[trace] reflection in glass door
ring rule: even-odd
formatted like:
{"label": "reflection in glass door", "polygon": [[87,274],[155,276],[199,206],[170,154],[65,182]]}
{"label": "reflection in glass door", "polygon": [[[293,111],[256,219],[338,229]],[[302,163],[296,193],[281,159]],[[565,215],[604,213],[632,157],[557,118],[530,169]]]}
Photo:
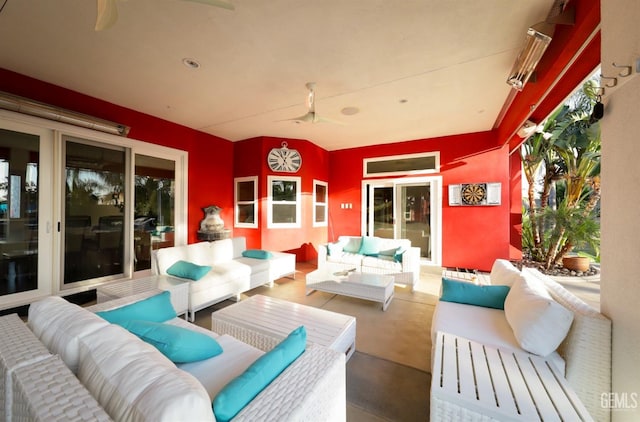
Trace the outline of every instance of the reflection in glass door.
{"label": "reflection in glass door", "polygon": [[10,295],[38,289],[38,178],[40,137],[36,135],[0,129],[0,296]]}
{"label": "reflection in glass door", "polygon": [[372,219],[373,227],[373,236],[384,238],[395,238],[394,223],[394,202],[393,187],[379,186],[373,186],[373,217]]}
{"label": "reflection in glass door", "polygon": [[421,251],[421,257],[431,259],[430,239],[431,235],[430,198],[430,186],[427,184],[415,184],[409,185],[401,184],[397,186],[398,201],[401,210],[399,222],[400,237],[411,241],[412,246],[420,247]]}
{"label": "reflection in glass door", "polygon": [[175,161],[145,155],[135,154],[135,161],[134,236],[134,271],[151,269],[151,250],[174,246],[175,220]]}
{"label": "reflection in glass door", "polygon": [[64,284],[90,279],[122,274],[124,260],[125,164],[126,156],[123,148],[104,147],[69,139],[65,143],[65,189],[63,239],[64,237]]}

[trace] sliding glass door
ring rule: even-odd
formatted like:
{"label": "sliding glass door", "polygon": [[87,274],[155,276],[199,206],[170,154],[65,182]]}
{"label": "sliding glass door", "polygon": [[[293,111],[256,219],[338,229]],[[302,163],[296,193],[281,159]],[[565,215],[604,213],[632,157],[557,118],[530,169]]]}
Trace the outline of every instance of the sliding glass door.
{"label": "sliding glass door", "polygon": [[438,176],[427,178],[405,178],[381,180],[365,182],[365,196],[366,210],[363,216],[365,231],[367,235],[385,238],[409,239],[413,246],[421,248],[421,258],[428,262],[438,263],[440,254],[440,235],[441,231],[439,216],[441,212],[441,180]]}
{"label": "sliding glass door", "polygon": [[64,223],[61,230],[64,241],[64,284],[72,283],[84,280],[123,274],[124,253],[125,199],[128,187],[125,183],[126,155],[124,148],[101,145],[65,136],[64,142],[65,160]]}
{"label": "sliding glass door", "polygon": [[11,122],[0,125],[0,308],[27,301],[33,298],[50,292],[51,256],[51,221],[48,217],[46,203],[50,201],[52,186],[50,179],[42,176],[50,170],[49,160],[51,156],[52,132]]}
{"label": "sliding glass door", "polygon": [[38,172],[40,137],[37,135],[0,129],[0,279],[0,296],[30,291],[38,288],[38,191]]}
{"label": "sliding glass door", "polygon": [[0,110],[0,310],[20,306],[51,294],[67,295],[86,291],[106,282],[150,274],[152,250],[187,243],[187,152],[179,150]]}

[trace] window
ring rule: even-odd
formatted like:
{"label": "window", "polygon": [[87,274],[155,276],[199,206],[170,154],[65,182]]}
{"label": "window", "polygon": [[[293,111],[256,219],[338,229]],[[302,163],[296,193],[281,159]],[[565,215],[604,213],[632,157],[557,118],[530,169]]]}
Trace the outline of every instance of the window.
{"label": "window", "polygon": [[268,228],[301,228],[301,194],[300,189],[301,181],[300,177],[274,176],[268,176]]}
{"label": "window", "polygon": [[258,176],[252,176],[250,177],[243,177],[234,179],[235,183],[234,195],[235,209],[235,227],[244,228],[258,228],[258,207],[257,188]]}
{"label": "window", "polygon": [[327,182],[317,180],[313,180],[313,227],[326,227],[328,224],[328,186]]}
{"label": "window", "polygon": [[436,173],[440,171],[439,152],[426,153],[412,154],[364,159],[364,177],[379,176],[392,176],[432,173]]}

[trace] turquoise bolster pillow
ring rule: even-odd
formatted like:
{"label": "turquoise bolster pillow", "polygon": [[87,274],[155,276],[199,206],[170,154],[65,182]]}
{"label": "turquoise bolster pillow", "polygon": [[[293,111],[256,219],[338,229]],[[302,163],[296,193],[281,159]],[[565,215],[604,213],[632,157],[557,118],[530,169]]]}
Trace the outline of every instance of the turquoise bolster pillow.
{"label": "turquoise bolster pillow", "polygon": [[510,290],[510,286],[495,286],[489,285],[485,286],[477,285],[467,282],[452,280],[443,277],[442,282],[442,294],[440,300],[442,301],[466,304],[498,309],[504,309],[504,302],[506,297]]}
{"label": "turquoise bolster pillow", "polygon": [[272,257],[273,256],[271,252],[263,250],[253,249],[248,249],[244,251],[243,250],[242,255],[243,257],[259,259],[268,259]]}
{"label": "turquoise bolster pillow", "polygon": [[374,237],[364,236],[359,249],[358,254],[362,255],[371,256],[377,256],[379,252],[379,242],[378,238]]}
{"label": "turquoise bolster pillow", "polygon": [[211,270],[212,266],[203,265],[199,265],[185,261],[180,260],[170,266],[167,270],[167,274],[177,277],[182,278],[190,279],[196,281],[202,278]]}
{"label": "turquoise bolster pillow", "polygon": [[216,340],[206,334],[169,324],[139,320],[131,320],[122,325],[126,329],[137,336],[142,340],[154,346],[165,356],[175,363],[186,363],[199,361],[219,355],[224,351]]}
{"label": "turquoise bolster pillow", "polygon": [[304,352],[306,345],[306,329],[302,326],[295,330],[273,349],[262,356],[251,365],[246,371],[226,385],[214,399],[213,404],[213,411],[217,421],[226,422],[233,418],[238,413],[270,383]]}
{"label": "turquoise bolster pillow", "polygon": [[122,307],[107,311],[97,312],[96,314],[111,323],[122,325],[124,323],[131,320],[142,320],[156,322],[163,322],[174,318],[177,316],[170,299],[170,291],[165,291],[157,295],[148,298]]}

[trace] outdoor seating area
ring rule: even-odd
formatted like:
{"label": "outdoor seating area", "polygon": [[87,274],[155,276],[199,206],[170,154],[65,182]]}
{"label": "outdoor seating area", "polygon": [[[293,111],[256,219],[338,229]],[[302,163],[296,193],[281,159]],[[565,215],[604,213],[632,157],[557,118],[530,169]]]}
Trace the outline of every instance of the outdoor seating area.
{"label": "outdoor seating area", "polygon": [[397,239],[372,236],[339,236],[336,242],[318,246],[318,268],[322,269],[329,264],[333,270],[353,270],[364,273],[387,275],[393,275],[395,283],[405,284],[413,288],[419,279],[420,267],[420,248],[413,245],[409,239]]}
{"label": "outdoor seating area", "polygon": [[[215,413],[216,397],[234,380],[288,339],[298,326],[305,327],[305,351],[242,407],[231,420],[267,420],[362,421],[385,414],[380,410],[396,402],[405,409],[391,409],[390,420],[406,420],[406,415],[425,415],[415,420],[441,421],[463,418],[467,420],[610,420],[610,411],[600,406],[600,392],[611,390],[611,322],[559,284],[533,269],[517,270],[509,261],[498,259],[489,273],[458,272],[444,269],[440,275],[423,270],[414,289],[393,283],[393,276],[367,274],[388,279],[396,301],[383,313],[373,297],[321,288],[312,294],[314,274],[327,272],[308,262],[300,266],[304,277],[281,277],[242,292],[238,302],[224,299],[193,312],[192,323],[178,317],[188,311],[188,280],[164,274],[101,287],[97,304],[82,308],[56,296],[31,304],[27,324],[14,314],[0,317],[0,336],[16,340],[0,343],[0,410],[5,420],[137,420],[135,413],[154,420],[170,420],[178,415],[201,420],[228,420]],[[223,353],[208,357],[175,357],[178,344],[202,354],[189,337],[172,331],[170,346],[158,344],[157,326],[214,338]],[[385,382],[364,381],[387,365],[399,365]],[[47,388],[67,392],[56,401],[48,400],[38,380],[47,380]],[[408,347],[425,363],[414,361],[401,350]],[[207,248],[234,243],[227,239],[206,243]],[[418,381],[410,395],[399,386]],[[359,395],[366,382],[369,398]],[[540,308],[540,301],[550,305],[553,312]],[[424,335],[420,348],[413,344]],[[362,364],[370,360],[366,375]],[[367,273],[347,272],[361,277]],[[399,367],[409,368],[404,376]],[[137,396],[143,389],[150,393]],[[124,373],[114,368],[128,368]]]}
{"label": "outdoor seating area", "polygon": [[246,250],[246,237],[235,237],[230,239],[223,239],[210,242],[200,242],[188,245],[163,248],[152,253],[152,273],[162,275],[173,275],[183,278],[188,285],[188,306],[189,318],[192,322],[196,311],[229,298],[239,298],[242,293],[265,284],[273,285],[276,279],[286,276],[295,277],[295,254],[257,250]]}
{"label": "outdoor seating area", "polygon": [[490,274],[469,279],[469,273],[461,273],[458,279],[455,272],[448,271],[443,279],[442,295],[435,309],[432,326],[432,363],[431,420],[442,420],[443,415],[464,415],[469,420],[483,420],[487,417],[498,420],[530,420],[537,417],[544,419],[609,421],[611,417],[609,410],[601,405],[601,394],[611,391],[611,321],[551,279],[534,269],[526,268],[520,272],[507,260],[496,260]]}
{"label": "outdoor seating area", "polygon": [[[148,420],[166,421],[175,420],[304,420],[345,420],[345,354],[307,341],[304,328],[293,330],[286,338],[271,342],[272,347],[264,351],[249,343],[204,329],[178,318],[171,305],[169,292],[155,290],[83,308],[54,296],[31,305],[26,326],[14,313],[0,318],[1,337],[10,336],[16,340],[13,344],[0,343],[1,382],[0,401],[3,420],[63,420],[67,421]],[[60,392],[63,397],[54,402],[40,392],[43,381],[49,390]],[[238,388],[230,381],[242,379]],[[167,346],[167,338],[175,343]],[[138,332],[133,325],[143,327]]]}

